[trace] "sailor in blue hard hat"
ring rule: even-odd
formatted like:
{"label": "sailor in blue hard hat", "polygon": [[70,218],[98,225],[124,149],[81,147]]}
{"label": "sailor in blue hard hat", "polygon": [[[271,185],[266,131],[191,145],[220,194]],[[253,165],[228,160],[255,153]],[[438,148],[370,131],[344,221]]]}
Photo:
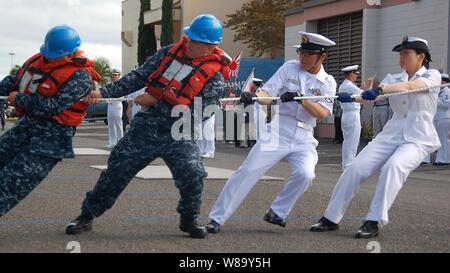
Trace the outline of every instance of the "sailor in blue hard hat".
{"label": "sailor in blue hard hat", "polygon": [[[134,117],[130,130],[115,146],[108,161],[108,168],[102,173],[93,190],[87,194],[82,207],[81,215],[70,223],[66,230],[66,234],[77,234],[91,230],[94,218],[102,215],[106,210],[111,208],[117,198],[137,173],[155,159],[161,157],[168,165],[180,194],[177,211],[180,215],[180,230],[195,238],[204,238],[207,234],[205,228],[198,223],[203,187],[203,180],[207,175],[195,137],[190,130],[195,127],[191,124],[178,131],[178,119],[171,115],[173,109],[184,109],[183,115],[196,116],[200,113],[204,119],[209,118],[193,109],[215,108],[223,91],[224,79],[227,75],[229,58],[218,46],[223,40],[223,25],[214,15],[205,14],[195,18],[190,25],[184,28],[185,36],[177,43],[162,48],[152,56],[140,67],[123,76],[120,80],[92,92],[89,102],[94,102],[101,98],[115,98],[125,96],[146,87],[145,93],[135,98],[134,102],[145,107]],[[194,107],[195,100],[201,97],[202,107]]]}
{"label": "sailor in blue hard hat", "polygon": [[46,58],[51,59],[57,59],[75,52],[78,50],[81,45],[81,39],[77,31],[71,27],[67,25],[59,25],[49,30],[45,38],[45,43],[41,46],[40,51]]}

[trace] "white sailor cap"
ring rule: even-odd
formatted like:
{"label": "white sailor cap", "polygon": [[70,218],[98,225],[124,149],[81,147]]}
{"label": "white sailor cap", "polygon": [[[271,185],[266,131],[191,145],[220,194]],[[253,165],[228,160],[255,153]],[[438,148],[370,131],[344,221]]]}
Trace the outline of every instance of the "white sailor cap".
{"label": "white sailor cap", "polygon": [[349,66],[342,69],[341,71],[344,72],[354,72],[358,74],[359,74],[358,68],[359,70],[359,65],[352,65],[354,66]]}
{"label": "white sailor cap", "polygon": [[403,49],[416,49],[421,51],[426,54],[426,58],[430,63],[431,61],[431,54],[430,54],[428,41],[424,39],[416,37],[410,37],[406,34],[403,38],[402,43],[394,47],[392,51],[396,52],[400,52]]}
{"label": "white sailor cap", "polygon": [[113,69],[112,72],[112,74],[121,74],[121,71],[118,69]]}
{"label": "white sailor cap", "polygon": [[450,82],[450,78],[448,74],[441,74],[441,76],[442,80],[446,80],[446,81]]}
{"label": "white sailor cap", "polygon": [[301,36],[302,41],[301,46],[298,50],[302,51],[306,51],[319,53],[320,52],[324,52],[328,47],[337,45],[336,44],[336,43],[325,37],[319,34],[315,33],[310,33],[302,31],[298,32]]}
{"label": "white sailor cap", "polygon": [[253,82],[261,82],[264,80],[257,78],[253,78]]}

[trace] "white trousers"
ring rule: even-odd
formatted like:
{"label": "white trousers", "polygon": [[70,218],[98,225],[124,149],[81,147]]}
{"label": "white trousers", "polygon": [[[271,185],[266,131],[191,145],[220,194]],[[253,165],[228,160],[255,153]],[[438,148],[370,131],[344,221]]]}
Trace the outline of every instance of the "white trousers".
{"label": "white trousers", "polygon": [[366,220],[377,221],[381,221],[383,225],[388,223],[388,211],[392,205],[398,193],[402,187],[410,173],[419,166],[423,158],[432,151],[429,147],[413,143],[406,142],[401,134],[389,140],[380,140],[376,138],[365,147],[358,155],[354,161],[343,173],[337,183],[324,215],[326,218],[335,223],[339,223],[342,219],[345,212],[351,200],[358,190],[361,184],[381,169],[376,190]]}
{"label": "white trousers", "polygon": [[123,107],[121,102],[113,102],[108,104],[108,109],[107,116],[108,124],[109,144],[110,146],[115,145],[116,145],[119,140],[123,137],[123,130],[122,115]]}
{"label": "white trousers", "polygon": [[441,147],[438,149],[435,162],[438,163],[450,163],[449,154],[449,147],[450,119],[446,118],[448,119],[438,119],[434,121],[436,130],[438,134],[439,139],[441,143]]}
{"label": "white trousers", "polygon": [[201,138],[197,141],[197,145],[199,146],[201,154],[204,155],[214,155],[215,149],[215,115],[214,115],[202,123],[202,128],[201,132],[202,132]]}
{"label": "white trousers", "polygon": [[[263,175],[283,158],[286,157],[291,165],[291,174],[288,181],[271,206],[272,210],[279,216],[284,219],[287,217],[297,200],[309,187],[315,177],[315,166],[318,160],[316,149],[317,143],[310,132],[297,127],[295,122],[290,122],[280,128],[280,136],[275,149],[268,148],[266,142],[262,141],[258,141],[252,149],[244,162],[240,167],[228,180],[215,203],[208,217],[222,225],[235,211]],[[271,134],[271,138],[279,136],[272,127]],[[273,121],[269,126],[278,123],[278,121]]]}
{"label": "white trousers", "polygon": [[361,129],[360,114],[359,110],[350,111],[344,110],[342,116],[342,121],[341,123],[343,134],[344,139],[342,147],[342,168],[343,170],[348,167],[352,163],[356,156],[359,143],[360,139]]}

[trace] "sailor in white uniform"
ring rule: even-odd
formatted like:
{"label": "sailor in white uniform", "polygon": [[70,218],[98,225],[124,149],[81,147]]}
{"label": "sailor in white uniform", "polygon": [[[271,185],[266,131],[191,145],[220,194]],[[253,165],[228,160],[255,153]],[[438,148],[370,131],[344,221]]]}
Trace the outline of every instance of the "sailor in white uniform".
{"label": "sailor in white uniform", "polygon": [[[346,103],[341,103],[341,109],[343,110],[341,123],[344,139],[342,147],[342,170],[345,170],[353,161],[356,156],[358,147],[360,140],[361,128],[360,113],[361,105],[356,102],[348,102]],[[358,70],[360,65],[355,65],[347,67],[341,70],[345,73],[345,79],[339,88],[339,93],[349,93],[353,95],[360,95],[362,91],[355,83],[360,73]]]}
{"label": "sailor in white uniform", "polygon": [[293,100],[296,96],[335,95],[336,91],[336,83],[333,77],[325,72],[322,64],[326,58],[326,49],[336,44],[324,36],[314,33],[300,32],[302,39],[302,47],[298,50],[299,60],[292,60],[285,63],[262,88],[262,91],[257,93],[245,92],[241,95],[241,102],[245,105],[253,104],[253,97],[258,97],[261,104],[270,104],[272,100],[264,99],[264,97],[280,96],[282,102],[278,112],[267,126],[270,137],[266,140],[259,139],[240,168],[233,174],[227,182],[214,205],[209,215],[210,221],[206,228],[211,233],[219,232],[220,228],[235,211],[263,175],[273,166],[286,156],[292,168],[290,178],[263,218],[267,222],[284,227],[289,213],[294,206],[297,200],[309,187],[315,177],[315,169],[318,159],[316,148],[318,142],[313,135],[313,130],[316,124],[316,119],[328,117],[331,113],[333,105],[333,99],[306,100],[298,102]]}
{"label": "sailor in white uniform", "polygon": [[[107,116],[108,126],[109,144],[106,146],[109,148],[113,148],[117,143],[124,135],[123,130],[123,123],[122,119],[123,111],[123,105],[121,101],[108,101],[108,107]],[[112,73],[113,77],[113,81],[118,81],[121,76],[121,71],[118,69],[113,69]]]}
{"label": "sailor in white uniform", "polygon": [[[260,104],[261,103],[256,102],[255,105],[254,118],[255,124],[254,128],[255,132],[256,140],[262,137],[265,133],[266,126],[267,122],[267,118],[266,111],[269,106]],[[255,90],[256,93],[260,92],[263,82],[263,80],[258,78],[253,78],[253,82]],[[252,145],[248,145],[251,147],[254,146],[254,142]],[[248,140],[251,142],[254,140]]]}
{"label": "sailor in white uniform", "polygon": [[199,133],[199,139],[197,140],[197,144],[200,150],[201,154],[202,157],[207,158],[214,158],[215,150],[215,115],[213,114],[207,119],[201,123],[201,128],[199,128],[199,132],[201,133],[201,137]]}
{"label": "sailor in white uniform", "polygon": [[[141,105],[134,103],[134,101],[129,101],[128,106],[127,113],[130,123],[134,118],[134,117],[137,113],[141,111],[142,107]],[[134,99],[144,94],[145,92],[145,88],[143,88],[133,93],[128,95],[127,97],[131,99]]]}
{"label": "sailor in white uniform", "polygon": [[[353,163],[344,171],[336,185],[330,201],[324,215],[310,230],[316,232],[336,230],[350,202],[363,182],[376,173],[380,172],[374,197],[364,223],[356,233],[355,238],[371,238],[377,236],[379,231],[378,223],[385,226],[388,222],[388,212],[409,174],[419,166],[423,158],[440,147],[440,142],[432,121],[436,111],[439,88],[430,88],[441,85],[441,76],[438,70],[428,69],[431,58],[427,41],[420,38],[405,36],[402,43],[393,48],[393,52],[399,52],[400,66],[404,71],[400,73],[386,76],[379,87],[365,90],[361,95],[364,100],[374,101],[383,98],[382,94],[396,93],[421,88],[429,88],[428,90],[418,93],[390,96],[389,100],[394,113],[392,119],[388,121],[383,130],[357,156]],[[353,101],[350,94],[340,93],[338,98],[342,102],[349,102]],[[365,102],[361,100],[357,102]]]}
{"label": "sailor in white uniform", "polygon": [[[433,165],[441,166],[445,165],[449,165],[450,161],[449,154],[449,144],[450,122],[450,90],[448,86],[442,89],[439,93],[438,98],[438,102],[437,111],[434,119],[435,127],[437,131],[441,144],[441,148],[438,149],[435,162]],[[450,83],[450,79],[448,74],[441,74],[442,84],[446,84]]]}

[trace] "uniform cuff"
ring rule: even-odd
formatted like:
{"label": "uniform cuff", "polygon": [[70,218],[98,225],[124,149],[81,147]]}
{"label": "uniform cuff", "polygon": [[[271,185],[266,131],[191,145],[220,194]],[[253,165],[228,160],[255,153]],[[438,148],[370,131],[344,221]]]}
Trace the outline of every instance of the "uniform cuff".
{"label": "uniform cuff", "polygon": [[23,109],[27,108],[25,107],[27,103],[28,96],[22,93],[18,93],[16,96],[16,106],[20,107],[21,108],[25,108]]}

